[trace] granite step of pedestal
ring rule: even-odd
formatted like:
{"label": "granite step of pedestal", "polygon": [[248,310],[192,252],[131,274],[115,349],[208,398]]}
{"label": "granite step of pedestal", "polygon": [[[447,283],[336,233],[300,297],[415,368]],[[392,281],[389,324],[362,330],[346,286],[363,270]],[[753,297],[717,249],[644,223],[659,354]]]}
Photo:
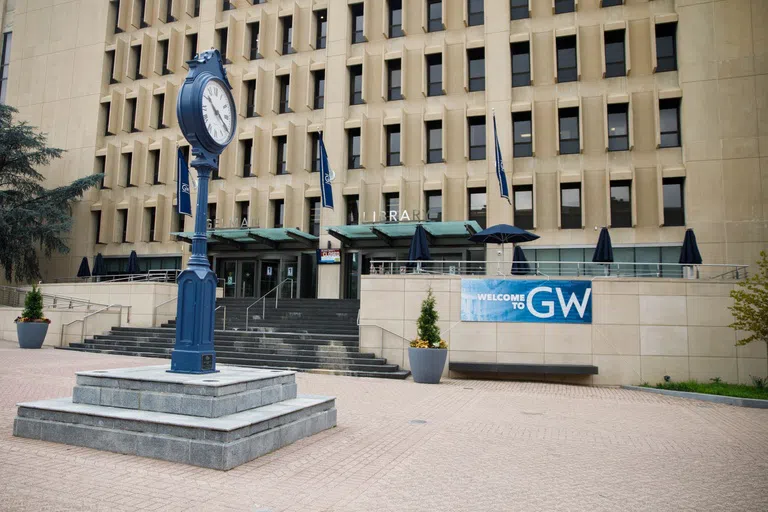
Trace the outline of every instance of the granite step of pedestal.
{"label": "granite step of pedestal", "polygon": [[73,396],[73,403],[105,406],[215,418],[282,401],[295,398],[297,393],[294,372],[275,370],[257,370],[218,365],[216,374],[180,374],[168,372],[168,365],[77,372]]}
{"label": "granite step of pedestal", "polygon": [[220,470],[228,470],[304,438],[336,426],[335,398],[306,395],[218,418],[210,418],[74,403],[70,398],[47,400],[19,404],[18,415],[14,422],[14,436],[141,456]]}

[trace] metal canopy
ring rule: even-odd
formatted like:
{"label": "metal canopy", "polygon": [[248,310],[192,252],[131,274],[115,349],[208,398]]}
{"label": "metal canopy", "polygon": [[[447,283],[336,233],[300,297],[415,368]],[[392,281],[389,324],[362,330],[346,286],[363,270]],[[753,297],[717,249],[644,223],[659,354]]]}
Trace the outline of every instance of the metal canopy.
{"label": "metal canopy", "polygon": [[382,246],[391,247],[407,247],[419,223],[424,226],[431,245],[438,246],[473,245],[467,240],[470,235],[482,229],[476,221],[449,221],[447,222],[420,222],[379,223],[328,227],[328,233],[342,242],[345,246],[353,248],[378,247]]}
{"label": "metal canopy", "polygon": [[[226,248],[238,250],[266,248],[273,249],[294,248],[298,249],[317,248],[319,237],[315,236],[294,228],[245,228],[243,229],[216,229],[207,231],[208,244],[214,246],[217,250]],[[172,234],[182,241],[190,242],[194,233],[190,232],[173,232]]]}

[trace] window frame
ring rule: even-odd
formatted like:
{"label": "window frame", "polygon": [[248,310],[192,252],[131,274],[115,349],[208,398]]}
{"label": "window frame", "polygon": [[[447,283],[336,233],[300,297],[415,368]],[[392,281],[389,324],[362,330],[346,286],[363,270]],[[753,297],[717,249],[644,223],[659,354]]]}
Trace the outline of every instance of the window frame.
{"label": "window frame", "polygon": [[[466,50],[467,54],[467,69],[468,77],[467,75],[468,92],[485,91],[486,80],[485,57],[484,47],[480,48],[471,48]],[[472,63],[478,61],[482,61],[482,76],[473,76]],[[482,58],[477,56],[482,53]]]}
{"label": "window frame", "polygon": [[[685,198],[685,177],[677,177],[673,178],[662,178],[662,197],[663,223],[665,227],[684,227],[686,224],[686,214],[685,207],[686,203]],[[665,199],[666,194],[664,193],[666,186],[679,186],[679,191],[680,207],[667,207]],[[680,222],[673,222],[673,215],[678,214],[680,218]],[[679,213],[671,210],[679,210]]]}
{"label": "window frame", "polygon": [[[485,116],[472,116],[467,118],[469,159],[471,161],[485,160],[487,157],[487,121]],[[472,127],[482,125],[483,142],[482,145],[472,143]],[[475,154],[473,157],[473,150],[475,150]],[[482,151],[482,155],[480,155],[480,151]]]}
{"label": "window frame", "polygon": [[[361,156],[362,152],[362,132],[361,128],[351,128],[347,130],[347,169],[363,169]],[[354,142],[356,137],[358,140],[358,152],[355,154]]]}
{"label": "window frame", "polygon": [[313,71],[313,77],[314,85],[313,83],[314,96],[313,109],[316,110],[324,109],[324,102],[325,80],[325,69],[320,70]]}
{"label": "window frame", "polygon": [[[442,222],[443,218],[443,197],[442,190],[433,190],[424,192],[425,200],[425,217],[427,221]],[[440,207],[434,207],[434,209],[439,209],[434,219],[430,216],[433,209],[430,205],[431,200],[436,199],[434,198],[439,198]]]}
{"label": "window frame", "polygon": [[[363,95],[363,68],[362,64],[357,64],[359,65],[348,66],[349,74],[349,83],[350,105],[360,105],[364,104]],[[357,79],[359,77],[360,88],[358,92],[356,89]]]}
{"label": "window frame", "polygon": [[[358,44],[366,42],[365,35],[365,17],[364,2],[357,2],[359,3],[350,4],[349,8],[351,23],[351,40],[350,44]],[[355,28],[359,19],[361,26],[359,31]]]}
{"label": "window frame", "polygon": [[[558,150],[560,155],[571,154],[578,154],[581,152],[580,131],[580,112],[578,107],[558,108]],[[576,137],[563,138],[564,124],[563,120],[572,118],[574,111],[576,115]],[[575,148],[569,147],[575,142]]]}
{"label": "window frame", "polygon": [[[608,132],[608,152],[623,151],[630,151],[629,103],[614,103],[607,105],[607,118],[606,120]],[[623,121],[624,135],[611,135],[612,127],[611,121],[612,116],[623,115]],[[621,129],[621,126],[616,127]]]}
{"label": "window frame", "polygon": [[[427,32],[436,32],[445,30],[442,16],[442,12],[443,8],[442,3],[445,0],[427,0],[427,6],[426,4],[427,14]],[[433,18],[429,15],[431,15],[433,5],[438,5],[440,14],[439,18]]]}
{"label": "window frame", "polygon": [[[612,30],[604,32],[605,63],[606,65],[605,78],[622,77],[626,77],[626,29],[622,29]],[[620,45],[621,49],[621,60],[609,60],[609,51],[610,45]],[[609,41],[609,38],[614,39]]]}
{"label": "window frame", "polygon": [[[484,0],[466,0],[467,4],[467,26],[477,26],[484,25]],[[478,5],[481,9],[477,10]]]}
{"label": "window frame", "polygon": [[[315,49],[327,49],[327,32],[328,20],[327,9],[315,11],[316,32]],[[323,27],[325,27],[325,34],[323,34]]]}
{"label": "window frame", "polygon": [[273,228],[283,228],[285,224],[285,199],[276,199],[272,201],[272,206],[273,210],[272,214]]}
{"label": "window frame", "polygon": [[320,172],[321,163],[320,165],[321,155],[320,157],[319,133],[314,131],[311,135],[311,147],[310,170],[312,172]]}
{"label": "window frame", "polygon": [[307,199],[308,203],[308,230],[309,234],[320,237],[321,227],[321,197],[311,197]]}
{"label": "window frame", "polygon": [[[386,219],[385,222],[389,222],[389,213],[393,211],[397,212],[397,217],[399,220],[400,212],[400,196],[398,192],[390,192],[384,194],[384,203],[386,215]],[[396,206],[393,210],[393,202]]]}
{"label": "window frame", "polygon": [[[566,36],[561,36],[556,38],[556,53],[557,75],[557,83],[565,83],[578,81],[578,43],[576,35],[570,35]],[[566,59],[564,54],[561,60],[561,52],[568,52],[573,50],[573,66],[567,66],[561,65],[561,61]],[[565,46],[565,44],[572,42],[574,46]]]}
{"label": "window frame", "polygon": [[256,21],[247,24],[250,31],[249,54],[250,60],[257,60],[260,58],[259,51],[259,40],[260,22]]}
{"label": "window frame", "polygon": [[[655,71],[657,73],[673,71],[677,71],[678,67],[677,56],[678,58],[677,43],[677,21],[671,21],[673,22],[659,23],[655,25],[656,60],[657,64]],[[671,55],[662,57],[659,53],[661,46],[660,41],[670,37],[671,43]],[[668,27],[671,27],[671,35],[667,33],[659,35],[660,30],[666,32]]]}
{"label": "window frame", "polygon": [[[398,166],[402,165],[402,129],[400,124],[391,124],[386,126],[386,166],[389,167]],[[397,151],[392,150],[396,144]]]}
{"label": "window frame", "polygon": [[[678,98],[659,99],[659,148],[667,148],[682,147],[681,118],[681,99]],[[672,131],[664,131],[663,126],[664,120],[662,111],[675,110],[675,114],[676,130]],[[665,135],[670,136],[674,135],[676,138],[676,143],[665,143]]]}
{"label": "window frame", "polygon": [[[390,59],[386,61],[387,81],[387,101],[398,101],[404,99],[402,92],[402,63],[401,59]],[[398,85],[393,87],[393,76],[397,73],[398,81],[397,79]]]}
{"label": "window frame", "polygon": [[[426,150],[426,154],[425,156],[427,164],[437,163],[441,163],[444,161],[443,154],[444,149],[442,143],[443,133],[442,120],[425,121]],[[431,142],[432,141],[431,132],[435,131],[439,129],[439,136],[440,144],[439,148],[435,147],[432,147]],[[437,154],[439,151],[439,157]]]}
{"label": "window frame", "polygon": [[[357,225],[360,223],[359,206],[359,194],[350,194],[348,195],[344,195],[345,201],[345,225]],[[350,208],[351,203],[355,208]],[[350,222],[352,220],[355,222]]]}
{"label": "window frame", "polygon": [[293,17],[289,15],[280,18],[281,36],[281,45],[282,55],[289,55],[297,52],[293,46]]}
{"label": "window frame", "polygon": [[[530,48],[530,41],[522,41],[510,43],[510,50],[512,74],[512,87],[523,87],[531,85],[531,71]],[[525,60],[527,64],[527,69],[523,71],[516,71],[515,64],[515,57],[517,56],[521,57],[525,55]],[[515,52],[515,48],[520,49],[524,47],[526,52]]]}
{"label": "window frame", "polygon": [[554,0],[554,14],[562,14],[575,12],[576,10],[575,0]]}
{"label": "window frame", "polygon": [[[487,200],[487,189],[484,187],[479,187],[475,188],[467,188],[468,212],[468,220],[470,221],[475,220],[483,230],[487,227],[487,209],[488,205]],[[484,205],[482,209],[472,209],[472,196],[482,194]],[[473,212],[482,212],[482,214],[478,213],[473,214]],[[482,219],[482,223],[479,219]]]}
{"label": "window frame", "polygon": [[[442,76],[442,68],[443,64],[442,59],[442,53],[425,54],[426,63],[425,61],[427,77],[427,97],[444,95]],[[433,73],[433,68],[439,65],[439,72]],[[434,61],[439,59],[439,64],[434,62]],[[434,80],[434,75],[438,75],[436,80]]]}
{"label": "window frame", "polygon": [[290,99],[290,75],[282,75],[278,77],[279,81],[280,95],[279,99],[278,112],[280,114],[284,114],[292,112],[289,105]]}
{"label": "window frame", "polygon": [[[388,24],[388,38],[395,38],[404,37],[405,33],[403,25],[403,4],[402,0],[387,0]],[[393,24],[394,13],[399,10],[400,12],[400,25]]]}
{"label": "window frame", "polygon": [[[575,183],[560,183],[560,225],[561,229],[582,229],[583,206],[582,185],[579,181]],[[566,209],[563,192],[567,190],[576,190],[578,193],[578,214],[567,214],[565,210]],[[567,207],[571,209],[575,207]]]}
{"label": "window frame", "polygon": [[287,136],[283,135],[275,137],[276,149],[276,160],[275,175],[285,175],[289,174],[287,166],[288,161],[287,142]]}
{"label": "window frame", "polygon": [[[610,180],[609,187],[611,227],[620,228],[629,228],[633,227],[632,216],[632,180]],[[614,189],[626,188],[628,200],[626,205],[622,205],[618,200],[614,201]]]}
{"label": "window frame", "polygon": [[[530,16],[530,9],[529,0],[510,0],[510,19],[513,20],[528,19]],[[516,4],[525,4],[523,5],[514,5]]]}
{"label": "window frame", "polygon": [[[535,208],[533,190],[533,185],[517,185],[512,187],[513,209],[513,217],[514,225],[522,229],[530,230],[534,229],[534,210]],[[530,209],[523,209],[518,207],[519,203],[523,202],[523,200],[518,198],[518,193],[522,199],[522,194],[530,194]]]}
{"label": "window frame", "polygon": [[[531,111],[512,112],[513,142],[513,158],[518,158],[533,157],[533,120]],[[528,129],[530,137],[528,141],[518,140],[518,123],[525,123],[528,122]],[[520,139],[522,139],[522,135],[521,133]]]}
{"label": "window frame", "polygon": [[241,141],[243,154],[243,158],[242,177],[246,178],[256,176],[253,172],[252,152],[253,150],[253,139],[243,139]]}

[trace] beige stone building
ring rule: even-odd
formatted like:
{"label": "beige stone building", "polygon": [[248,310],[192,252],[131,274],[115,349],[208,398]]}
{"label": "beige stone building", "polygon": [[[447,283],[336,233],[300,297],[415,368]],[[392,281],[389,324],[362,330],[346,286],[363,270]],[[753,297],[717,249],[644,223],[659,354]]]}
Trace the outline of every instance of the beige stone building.
{"label": "beige stone building", "polygon": [[[407,257],[406,226],[381,223],[381,219],[430,220],[436,259],[496,260],[498,251],[466,244],[466,235],[479,226],[507,223],[534,230],[542,238],[526,246],[528,258],[543,261],[589,261],[599,226],[609,226],[618,261],[676,262],[686,226],[695,229],[705,263],[752,263],[768,242],[768,4],[759,0],[211,0],[0,0],[4,33],[2,99],[20,110],[19,117],[47,133],[51,144],[68,152],[44,172],[51,187],[91,173],[104,173],[104,189],[91,191],[76,209],[71,254],[55,257],[44,269],[46,280],[75,275],[81,257],[103,253],[111,271],[121,270],[130,251],[136,250],[148,268],[180,268],[190,250],[180,233],[193,228],[175,212],[177,146],[187,151],[175,115],[175,97],[187,71],[185,61],[201,50],[216,47],[225,55],[239,114],[236,139],[223,154],[208,199],[211,229],[209,253],[228,296],[257,297],[286,277],[296,279],[300,296],[358,297],[360,276],[369,260]],[[332,169],[335,210],[319,208],[319,173],[314,172],[317,132],[322,130]],[[500,197],[494,157],[493,112],[512,202]],[[341,265],[316,265],[316,248],[341,248]],[[511,261],[511,247],[500,257]]]}

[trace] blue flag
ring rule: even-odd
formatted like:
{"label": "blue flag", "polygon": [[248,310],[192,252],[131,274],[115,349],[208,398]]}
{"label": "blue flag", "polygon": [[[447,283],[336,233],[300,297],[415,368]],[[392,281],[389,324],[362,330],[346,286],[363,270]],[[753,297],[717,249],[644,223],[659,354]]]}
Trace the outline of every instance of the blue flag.
{"label": "blue flag", "polygon": [[191,210],[191,198],[189,180],[189,169],[182,152],[180,148],[177,151],[177,166],[178,170],[177,191],[177,210],[179,214],[192,215]]}
{"label": "blue flag", "polygon": [[333,209],[334,207],[332,188],[331,182],[333,178],[333,172],[330,168],[327,154],[323,140],[322,133],[319,133],[320,168],[321,203],[322,207]]}
{"label": "blue flag", "polygon": [[495,148],[496,172],[497,178],[499,182],[500,192],[500,196],[506,199],[511,204],[506,176],[504,169],[500,146],[497,133],[496,118],[494,112],[493,117]]}

